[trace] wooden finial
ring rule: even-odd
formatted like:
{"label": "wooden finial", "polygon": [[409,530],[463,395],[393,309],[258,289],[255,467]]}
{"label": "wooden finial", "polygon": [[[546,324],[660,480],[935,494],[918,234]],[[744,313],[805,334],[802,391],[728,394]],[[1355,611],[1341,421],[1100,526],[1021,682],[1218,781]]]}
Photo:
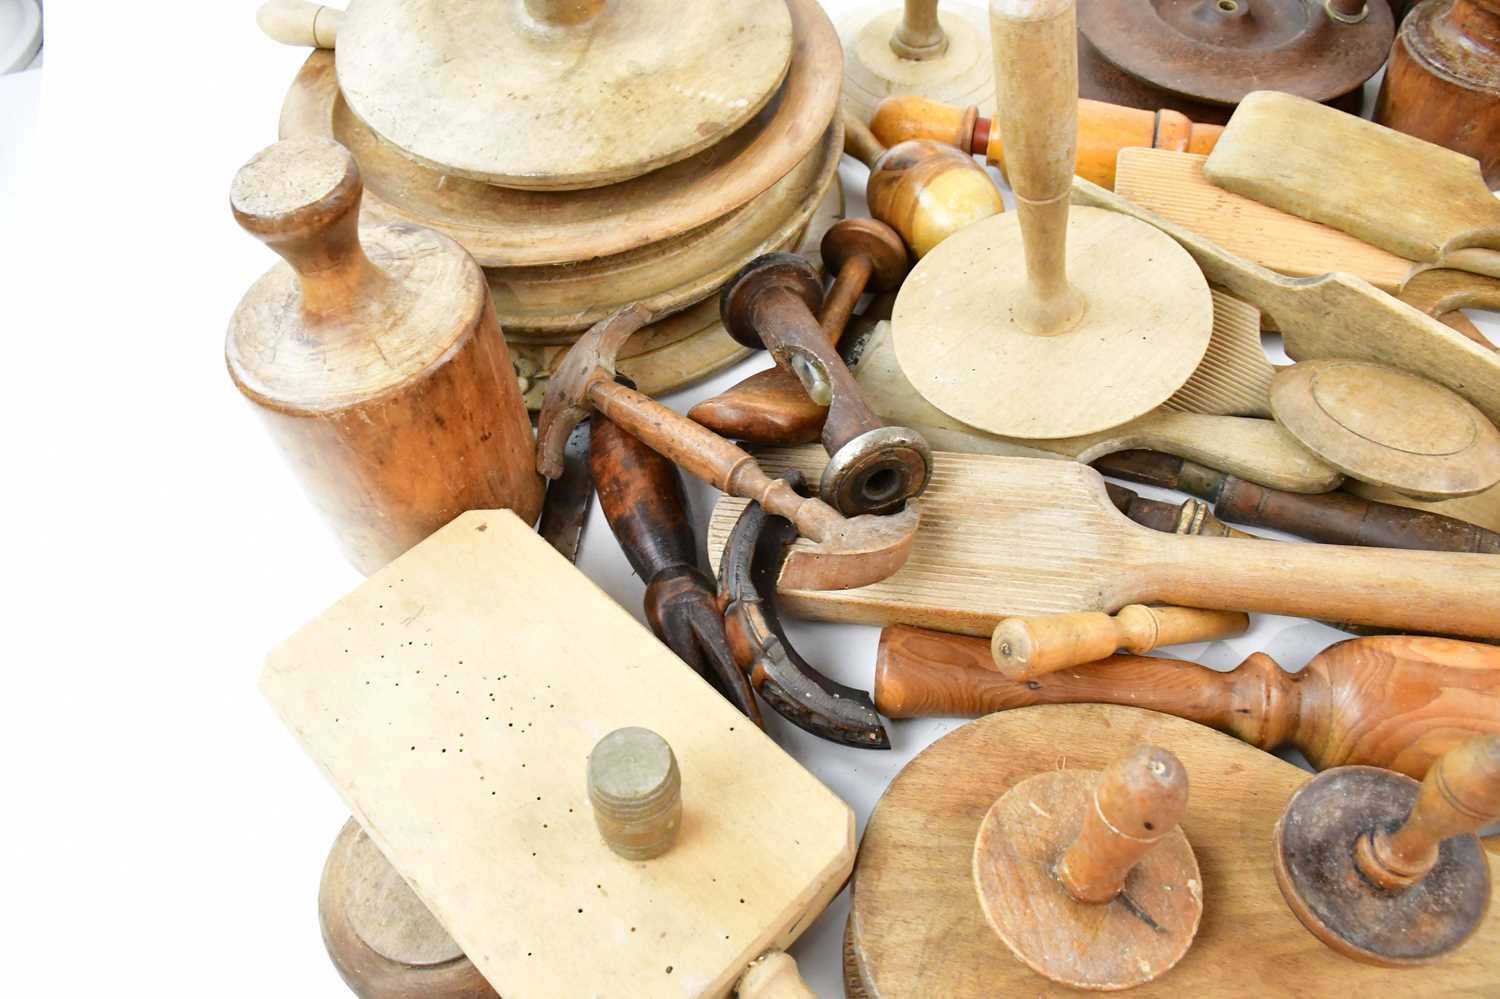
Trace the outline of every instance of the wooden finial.
{"label": "wooden finial", "polygon": [[1459,946],[1474,932],[1488,907],[1490,888],[1489,866],[1476,830],[1500,818],[1500,735],[1474,737],[1437,760],[1420,784],[1406,776],[1370,767],[1339,767],[1319,775],[1293,795],[1275,829],[1275,867],[1278,883],[1289,906],[1309,931],[1340,954],[1371,964],[1397,966],[1429,963]]}
{"label": "wooden finial", "polygon": [[1190,948],[1202,914],[1201,882],[1194,853],[1177,824],[1187,809],[1187,776],[1179,759],[1164,749],[1142,745],[1101,772],[1057,770],[1020,781],[991,807],[983,820],[974,846],[973,875],[980,905],[992,929],[1023,962],[1050,979],[1077,988],[1111,990],[1127,988],[1153,980],[1173,967]]}
{"label": "wooden finial", "polygon": [[647,860],[661,855],[671,848],[680,829],[682,812],[680,772],[670,746],[657,734],[645,728],[629,727],[613,731],[598,742],[588,757],[588,789],[597,828],[607,844],[615,853],[630,860]]}

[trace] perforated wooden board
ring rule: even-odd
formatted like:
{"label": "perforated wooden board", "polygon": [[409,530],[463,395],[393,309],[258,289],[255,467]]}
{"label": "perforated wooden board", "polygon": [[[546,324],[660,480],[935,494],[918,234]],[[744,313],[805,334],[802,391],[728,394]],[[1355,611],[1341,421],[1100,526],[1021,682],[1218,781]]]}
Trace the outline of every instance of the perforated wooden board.
{"label": "perforated wooden board", "polygon": [[[697,997],[725,995],[753,957],[792,942],[840,889],[854,862],[853,815],[848,808],[511,513],[466,513],[375,575],[271,653],[262,676],[262,690],[387,858],[500,994],[510,999],[559,996]],[[652,728],[672,745],[682,772],[685,823],[675,848],[658,860],[634,864],[611,853],[595,830],[585,786],[586,756],[599,737],[628,724]]]}

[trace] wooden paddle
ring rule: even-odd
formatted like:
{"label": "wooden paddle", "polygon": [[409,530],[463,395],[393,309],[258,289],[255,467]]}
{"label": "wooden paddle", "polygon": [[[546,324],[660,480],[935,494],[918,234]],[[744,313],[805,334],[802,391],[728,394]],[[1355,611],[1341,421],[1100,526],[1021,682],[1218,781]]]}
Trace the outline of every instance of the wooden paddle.
{"label": "wooden paddle", "polygon": [[[986,636],[1003,617],[1090,610],[1111,612],[1129,603],[1156,603],[1277,613],[1442,634],[1500,638],[1500,560],[1481,554],[1435,553],[1165,534],[1134,524],[1112,506],[1097,471],[1069,462],[934,452],[934,474],[923,500],[923,522],[904,567],[878,584],[837,592],[782,591],[786,612],[815,619],[876,624],[900,623]],[[815,479],[826,457],[820,448],[763,451],[757,458],[769,475],[794,467]],[[709,552],[721,549],[743,502],[724,499],[716,506],[709,530]]]}
{"label": "wooden paddle", "polygon": [[[1193,947],[1169,974],[1128,992],[1131,997],[1184,997],[1236,999],[1246,996],[1308,996],[1384,994],[1399,980],[1401,995],[1425,999],[1493,996],[1495,979],[1494,956],[1500,946],[1500,907],[1494,907],[1468,945],[1417,975],[1404,975],[1355,963],[1333,952],[1305,931],[1283,902],[1271,863],[1272,831],[1290,795],[1310,778],[1306,772],[1239,741],[1187,721],[1135,708],[1103,705],[1021,707],[964,725],[919,753],[892,782],[867,822],[853,879],[845,967],[849,997],[974,999],[1081,995],[1041,978],[997,943],[988,926],[973,886],[973,847],[984,816],[998,797],[1034,774],[1064,769],[1101,769],[1131,747],[1145,742],[1170,749],[1190,775],[1191,789],[1180,827],[1200,859],[1204,917]],[[1490,858],[1491,875],[1500,876],[1500,858]]]}
{"label": "wooden paddle", "polygon": [[[263,693],[338,790],[375,845],[500,996],[723,997],[756,959],[793,941],[842,887],[854,859],[854,815],[844,804],[531,530],[509,512],[475,511],[459,517],[334,605],[270,654],[261,679]],[[588,755],[603,735],[628,726],[646,726],[667,741],[679,765],[683,806],[682,830],[672,850],[648,862],[630,862],[610,850],[595,826],[586,779]]]}
{"label": "wooden paddle", "polygon": [[1268,313],[1282,333],[1287,354],[1296,361],[1326,357],[1365,361],[1405,369],[1451,388],[1474,403],[1492,422],[1500,421],[1500,354],[1476,343],[1416,309],[1385,294],[1359,277],[1335,272],[1315,278],[1291,279],[1233,254],[1195,232],[1167,220],[1117,194],[1079,178],[1074,180],[1073,199],[1079,203],[1119,211],[1150,223],[1170,235],[1189,252],[1211,282]]}
{"label": "wooden paddle", "polygon": [[1478,160],[1306,99],[1275,91],[1256,91],[1241,101],[1205,166],[1205,175],[1218,186],[1302,217],[1324,223],[1409,259],[1500,277],[1500,205],[1484,181]]}

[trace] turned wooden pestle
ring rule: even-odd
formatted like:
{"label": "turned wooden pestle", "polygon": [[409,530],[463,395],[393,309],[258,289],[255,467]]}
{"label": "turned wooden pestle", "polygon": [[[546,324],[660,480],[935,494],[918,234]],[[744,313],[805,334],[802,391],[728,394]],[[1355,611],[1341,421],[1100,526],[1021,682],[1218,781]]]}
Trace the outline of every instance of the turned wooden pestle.
{"label": "turned wooden pestle", "polygon": [[990,669],[991,651],[989,641],[893,625],[882,631],[877,658],[874,693],[877,710],[892,718],[943,715],[972,716],[1036,704],[1113,703],[1161,711],[1221,730],[1268,751],[1284,745],[1294,745],[1318,769],[1349,764],[1379,766],[1420,778],[1433,760],[1471,735],[1500,732],[1500,649],[1457,640],[1403,636],[1354,638],[1326,648],[1299,673],[1288,673],[1262,653],[1253,654],[1227,674],[1197,664],[1149,657],[1116,656],[1018,683]]}
{"label": "turned wooden pestle", "polygon": [[[1161,148],[1203,154],[1210,152],[1223,130],[1221,126],[1194,123],[1178,111],[1160,110],[1155,112],[1080,98],[1078,102],[1078,139],[1075,174],[1113,190],[1118,150],[1129,147]],[[1004,171],[1005,165],[1001,136],[990,118],[979,117],[976,107],[960,108],[919,97],[891,97],[878,104],[870,128],[877,141],[892,145],[910,140],[927,139],[945,143],[974,154],[981,154]]]}

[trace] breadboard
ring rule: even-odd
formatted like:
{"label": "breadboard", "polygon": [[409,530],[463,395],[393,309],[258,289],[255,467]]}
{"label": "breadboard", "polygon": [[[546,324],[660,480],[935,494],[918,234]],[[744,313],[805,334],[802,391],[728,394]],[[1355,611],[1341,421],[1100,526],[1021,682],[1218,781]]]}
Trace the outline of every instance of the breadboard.
{"label": "breadboard", "polygon": [[[461,516],[374,576],[276,649],[266,662],[261,688],[376,844],[499,994],[506,996],[724,996],[754,957],[793,941],[841,887],[853,861],[853,812],[527,527],[509,512],[471,512]],[[584,778],[587,754],[602,735],[630,724],[654,729],[674,748],[683,777],[684,823],[674,850],[648,863],[632,863],[612,854],[595,829]]]}

